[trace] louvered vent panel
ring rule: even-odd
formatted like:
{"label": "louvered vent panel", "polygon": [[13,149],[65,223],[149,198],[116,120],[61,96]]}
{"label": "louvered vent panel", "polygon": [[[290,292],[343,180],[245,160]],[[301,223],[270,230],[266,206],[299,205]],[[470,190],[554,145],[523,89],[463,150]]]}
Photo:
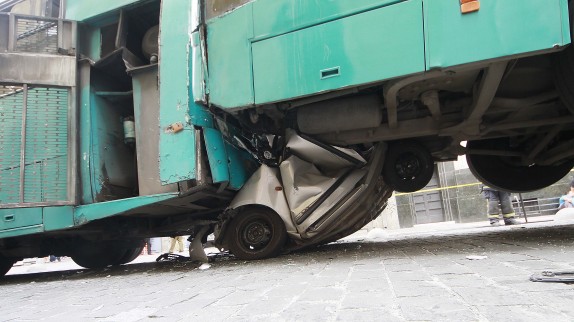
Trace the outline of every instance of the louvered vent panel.
{"label": "louvered vent panel", "polygon": [[22,112],[23,106],[23,94],[22,87],[12,86],[0,86],[0,182],[0,204],[9,203],[16,203],[20,202],[20,166],[21,144]]}
{"label": "louvered vent panel", "polygon": [[24,195],[24,202],[50,202],[67,200],[68,146],[68,123],[67,119],[68,105],[68,91],[64,89],[48,88],[36,88],[28,89],[26,132],[25,174]]}

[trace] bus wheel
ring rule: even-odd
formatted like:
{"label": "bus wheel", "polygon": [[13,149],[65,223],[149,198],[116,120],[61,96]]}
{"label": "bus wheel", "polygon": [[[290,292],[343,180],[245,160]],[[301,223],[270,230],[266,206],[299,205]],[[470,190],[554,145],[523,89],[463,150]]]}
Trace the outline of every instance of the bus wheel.
{"label": "bus wheel", "polygon": [[286,243],[287,235],[285,225],[282,219],[273,211],[267,208],[251,207],[245,207],[231,221],[227,230],[228,238],[228,245],[229,249],[237,258],[247,260],[255,260],[273,257],[278,255]]}
{"label": "bus wheel", "polygon": [[113,264],[114,265],[120,265],[129,263],[136,259],[142,252],[145,246],[145,242],[144,241],[144,245],[138,247],[132,248],[128,248],[124,254],[119,260],[118,262]]}
{"label": "bus wheel", "polygon": [[413,192],[424,188],[430,181],[434,172],[434,162],[430,153],[423,145],[415,141],[403,141],[389,144],[388,152],[384,164],[382,173],[384,181],[394,189],[399,192]]}
{"label": "bus wheel", "polygon": [[[541,166],[536,164],[528,166],[520,165],[516,157],[491,155],[467,154],[466,157],[469,168],[475,177],[488,186],[496,189],[513,192],[527,192],[542,189],[556,182],[568,174],[574,165],[574,160],[568,160],[558,165],[552,166]],[[511,150],[507,139],[488,139],[490,140],[472,141],[467,142],[467,147],[472,153],[472,149],[481,150]]]}
{"label": "bus wheel", "polygon": [[0,254],[0,277],[4,276],[12,267],[15,262],[16,262],[14,259],[6,257]]}
{"label": "bus wheel", "polygon": [[81,239],[77,241],[76,246],[71,257],[74,262],[80,266],[91,269],[104,268],[111,265],[116,265],[121,262],[122,258],[126,255],[127,249],[122,245],[116,245],[112,242],[95,242]]}

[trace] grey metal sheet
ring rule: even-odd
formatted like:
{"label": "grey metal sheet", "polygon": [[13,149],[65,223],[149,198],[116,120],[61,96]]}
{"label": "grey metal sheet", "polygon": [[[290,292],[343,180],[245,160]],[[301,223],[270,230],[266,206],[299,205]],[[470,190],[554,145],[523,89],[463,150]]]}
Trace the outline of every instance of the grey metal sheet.
{"label": "grey metal sheet", "polygon": [[159,95],[157,80],[157,65],[150,66],[131,71],[134,88],[134,113],[136,128],[136,145],[139,191],[140,196],[179,191],[177,184],[173,184],[162,186],[159,177]]}
{"label": "grey metal sheet", "polygon": [[23,84],[21,83],[47,85],[69,87],[75,86],[76,78],[76,61],[75,57],[67,56],[55,56],[35,54],[11,53],[0,53],[0,82]]}

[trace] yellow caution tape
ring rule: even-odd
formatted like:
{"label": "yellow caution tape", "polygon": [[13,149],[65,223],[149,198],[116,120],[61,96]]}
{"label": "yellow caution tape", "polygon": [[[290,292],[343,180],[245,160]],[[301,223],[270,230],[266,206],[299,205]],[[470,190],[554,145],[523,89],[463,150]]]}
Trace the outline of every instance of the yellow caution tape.
{"label": "yellow caution tape", "polygon": [[465,184],[452,186],[436,188],[420,190],[415,192],[409,193],[396,193],[395,196],[399,196],[413,194],[422,193],[426,193],[430,192],[439,191],[450,189],[466,187],[473,186],[481,185],[483,183],[478,182],[476,183]]}

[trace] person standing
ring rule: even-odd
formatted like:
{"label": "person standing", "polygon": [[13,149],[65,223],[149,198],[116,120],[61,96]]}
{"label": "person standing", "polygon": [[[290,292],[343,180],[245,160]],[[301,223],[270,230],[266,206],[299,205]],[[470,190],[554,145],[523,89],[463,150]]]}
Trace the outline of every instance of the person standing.
{"label": "person standing", "polygon": [[173,253],[176,243],[180,244],[178,248],[180,253],[183,252],[184,248],[183,237],[181,236],[172,236],[171,239],[171,243],[169,251],[169,253]]}
{"label": "person standing", "polygon": [[152,253],[151,242],[151,238],[146,238],[145,240],[146,246],[146,250],[148,255],[151,255]]}
{"label": "person standing", "polygon": [[500,212],[502,213],[505,225],[512,225],[519,224],[515,217],[516,217],[514,210],[512,206],[511,198],[511,194],[508,192],[496,190],[489,187],[485,186],[482,188],[485,199],[487,199],[487,215],[492,226],[496,226],[499,225],[499,216]]}

